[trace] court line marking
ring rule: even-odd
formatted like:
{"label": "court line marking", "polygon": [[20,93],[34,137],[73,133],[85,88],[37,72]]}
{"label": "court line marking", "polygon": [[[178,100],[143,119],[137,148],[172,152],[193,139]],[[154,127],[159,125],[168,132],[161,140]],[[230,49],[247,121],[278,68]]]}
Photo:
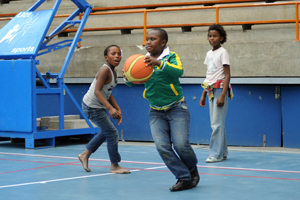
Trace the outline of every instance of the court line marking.
{"label": "court line marking", "polygon": [[[0,190],[2,188],[14,187],[30,185],[39,184],[43,184],[53,182],[64,181],[77,179],[84,178],[95,177],[109,175],[114,174],[112,173],[107,173],[103,174],[100,174],[84,176],[75,177],[67,178],[57,179],[42,181],[33,182],[17,184],[12,185],[8,185],[0,186]],[[236,177],[256,178],[270,179],[285,180],[289,180],[300,181],[300,179],[286,178],[272,177],[252,176],[242,175],[222,174],[204,173],[200,173],[198,174],[207,175],[225,176]],[[144,171],[152,171],[171,172],[168,170],[158,170],[158,169],[167,167],[165,166],[160,166],[158,167],[154,167],[142,169],[136,169],[131,170],[131,172]],[[72,163],[63,163],[59,165],[74,165],[76,164],[71,164],[75,162],[70,162]],[[125,162],[134,163],[142,163],[144,162],[139,162],[127,161]],[[37,155],[34,155],[32,156],[44,157],[46,156]],[[53,166],[49,166],[47,167],[60,166],[58,165],[51,165]],[[68,157],[70,158],[68,159],[78,159],[76,158]],[[104,161],[101,159],[96,159],[99,160]],[[23,154],[26,155],[27,157],[27,154]],[[211,165],[210,169],[212,167]],[[60,158],[62,157],[57,157]],[[103,160],[106,161],[108,160]]]}
{"label": "court line marking", "polygon": [[42,164],[52,164],[52,165],[37,167],[26,169],[17,170],[13,171],[4,172],[0,173],[0,175],[5,174],[20,172],[22,172],[32,170],[47,168],[52,167],[67,165],[78,165],[74,163],[81,162],[79,161],[67,163],[55,163],[51,162],[35,161],[20,160],[10,159],[4,159],[0,158],[0,160],[16,161],[19,162],[30,162]]}
{"label": "court line marking", "polygon": [[[210,175],[229,176],[241,177],[258,178],[272,179],[289,180],[293,180],[300,181],[300,179],[287,178],[273,177],[252,176],[242,175],[224,174],[205,173],[198,173],[201,174],[206,175]],[[52,167],[67,165],[80,166],[82,166],[83,165],[78,162],[81,162],[79,161],[76,162],[64,163],[61,164],[59,163],[48,166],[39,167],[27,169],[21,170],[12,171],[8,172],[0,173],[0,175],[3,174],[19,172],[25,171],[38,169]],[[147,169],[129,168],[128,167],[124,169],[128,169],[135,172],[137,170],[142,171],[152,171],[167,172],[171,172],[168,170],[154,170],[154,168]],[[88,165],[90,166],[88,167],[95,167],[106,168],[110,168],[110,166]],[[197,166],[197,167],[201,168],[198,166]],[[75,164],[78,163],[79,163],[79,164]]]}
{"label": "court line marking", "polygon": [[[300,171],[279,170],[265,169],[246,168],[231,167],[227,167],[209,166],[205,166],[197,165],[198,168],[206,168],[219,169],[238,170],[253,171],[270,172],[289,173],[293,173],[300,174]],[[0,154],[9,155],[15,155],[26,156],[39,157],[52,158],[67,159],[78,160],[78,158],[76,157],[72,157],[54,156],[43,155],[29,154],[24,154],[12,153],[0,152]],[[128,161],[121,161],[121,163],[128,163],[141,164],[160,165],[166,165],[163,163],[146,162]],[[110,162],[110,160],[104,159],[89,159],[89,161],[99,161]]]}
{"label": "court line marking", "polygon": [[[96,177],[110,175],[115,175],[112,173],[107,173],[103,174],[100,174],[84,176],[74,177],[69,178],[57,179],[41,181],[25,183],[9,185],[0,186],[0,189],[4,188],[8,188],[15,187],[31,185],[40,184],[44,184],[54,182],[65,181],[78,179]],[[269,179],[286,180],[291,180],[300,181],[300,179],[285,178],[271,177],[252,176],[238,175],[222,174],[204,173],[200,173],[198,174],[209,175],[225,176],[238,177],[257,178]],[[160,167],[156,167],[141,169],[131,170],[131,172],[145,171],[149,170],[158,171],[167,171],[165,170],[158,170],[156,169],[167,167],[165,166],[158,166]]]}
{"label": "court line marking", "polygon": [[[291,180],[300,181],[300,179],[289,178],[271,177],[255,176],[243,175],[225,174],[204,173],[198,173],[204,175],[208,175],[227,176],[236,177],[255,178],[271,179],[284,180]],[[65,165],[82,166],[82,164],[76,164],[78,162],[78,163],[81,161],[78,161],[76,162],[64,163],[60,164],[58,163],[55,165],[40,167],[27,169],[23,170],[19,170],[10,172],[0,173],[1,176],[1,174],[18,172],[22,171],[33,170],[43,168],[60,166]],[[131,168],[127,168],[125,169],[129,169],[132,171],[152,171],[167,172],[171,172],[168,170],[156,170],[155,168],[143,169]],[[111,168],[108,166],[90,165],[88,166],[91,167],[96,167],[107,168]],[[160,167],[155,167],[158,168],[162,168]],[[35,162],[37,162],[36,160]]]}
{"label": "court line marking", "polygon": [[269,177],[255,176],[241,175],[225,174],[221,174],[205,173],[200,173],[198,174],[209,175],[224,176],[238,177],[251,178],[269,179],[282,180],[287,180],[300,181],[300,179],[288,178],[273,177]]}
{"label": "court line marking", "polygon": [[0,160],[13,161],[28,162],[38,163],[47,164],[55,164],[53,165],[64,164],[62,163],[52,162],[38,161],[28,160],[24,160],[10,159],[0,158]]}
{"label": "court line marking", "polygon": [[[54,182],[65,181],[78,179],[87,178],[103,176],[110,175],[117,175],[113,173],[106,173],[104,174],[98,174],[94,175],[82,176],[67,178],[57,179],[41,181],[35,182],[31,182],[18,184],[8,185],[0,186],[0,189],[5,188],[13,187],[24,186],[38,184],[44,184]],[[159,167],[154,167],[150,168],[142,169],[131,170],[131,172],[136,172],[146,170],[150,170],[159,168],[163,168],[167,166],[161,166]]]}
{"label": "court line marking", "polygon": [[[53,164],[51,165],[46,166],[31,168],[19,170],[11,171],[0,173],[0,175],[5,174],[11,173],[22,172],[26,171],[39,169],[53,167],[68,165],[77,166],[82,166],[82,163],[81,165],[80,161],[65,163],[58,163],[38,161],[32,161],[22,160],[8,159],[4,159],[0,158],[0,160],[16,161],[19,162],[31,162],[43,164]],[[139,169],[141,171],[148,171],[150,170],[155,171],[152,169],[146,169],[132,168],[126,167],[125,169],[135,170]],[[105,166],[93,165],[89,165],[89,167],[95,167],[106,168],[110,168],[110,166]],[[165,172],[171,172],[168,170],[162,170]],[[161,170],[156,170],[159,171],[163,171]]]}
{"label": "court line marking", "polygon": [[[26,154],[12,153],[0,152],[0,154],[7,155],[15,155],[35,157],[53,158],[66,159],[78,160],[78,157],[71,157],[55,156],[42,155],[30,154]],[[143,164],[160,165],[166,165],[163,163],[145,162],[128,161],[127,161],[120,161],[123,163],[130,163]],[[90,158],[89,161],[99,161],[110,162],[110,160],[104,159],[96,159]]]}

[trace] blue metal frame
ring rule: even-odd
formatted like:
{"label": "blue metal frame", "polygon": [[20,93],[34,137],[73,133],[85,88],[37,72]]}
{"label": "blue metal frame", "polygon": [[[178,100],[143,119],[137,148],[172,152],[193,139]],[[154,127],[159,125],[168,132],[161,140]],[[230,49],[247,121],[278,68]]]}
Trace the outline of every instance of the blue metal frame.
{"label": "blue metal frame", "polygon": [[[46,34],[60,5],[62,0],[56,0],[56,1],[53,7],[51,16],[45,30],[41,30],[39,34],[43,34],[41,41],[38,44],[37,53],[28,58],[28,54],[24,56],[22,53],[11,55],[6,57],[0,54],[0,58],[7,60],[14,59],[23,59],[24,64],[26,60],[27,69],[31,71],[31,95],[32,102],[31,106],[32,112],[32,131],[28,132],[3,131],[0,126],[0,137],[25,138],[25,148],[35,148],[34,143],[35,139],[46,139],[46,144],[49,146],[55,146],[55,137],[71,135],[94,134],[100,131],[98,128],[94,128],[88,119],[84,114],[80,106],[77,102],[64,82],[64,77],[73,54],[78,42],[81,41],[80,37],[89,15],[93,7],[84,0],[71,0],[78,8],[47,37]],[[37,114],[37,110],[36,106],[37,102],[37,95],[59,95],[59,130],[51,131],[38,130],[36,122]],[[58,50],[65,47],[70,47],[63,64],[60,73],[50,73],[50,71],[44,74],[40,73],[36,66],[40,62],[34,59],[38,56]],[[90,127],[88,128],[72,130],[64,130],[64,92],[65,90]],[[46,46],[53,38],[53,37],[63,30],[68,25],[74,26],[76,24],[80,24],[73,39],[63,41],[53,44]],[[44,0],[39,0],[30,8],[24,13],[28,15],[35,14],[42,11],[35,12],[36,9],[46,1]],[[44,86],[38,87],[36,85],[36,78],[40,79],[43,85]],[[56,86],[51,86],[50,83],[49,78],[56,79]],[[81,20],[72,20],[83,12],[84,14]],[[7,67],[11,67],[14,62],[13,60],[11,65],[7,63]],[[0,60],[0,65],[4,61]],[[31,64],[27,64],[30,59]],[[23,13],[18,17],[21,18]],[[23,83],[15,83],[19,85]],[[2,102],[0,103],[4,104],[7,102]],[[13,24],[10,24],[10,29]],[[22,60],[18,61],[22,63]]]}

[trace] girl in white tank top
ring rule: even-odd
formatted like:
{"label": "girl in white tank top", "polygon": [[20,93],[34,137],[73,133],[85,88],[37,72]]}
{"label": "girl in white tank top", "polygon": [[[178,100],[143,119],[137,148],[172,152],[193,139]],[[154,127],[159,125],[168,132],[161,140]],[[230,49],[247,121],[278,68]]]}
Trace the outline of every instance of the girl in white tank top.
{"label": "girl in white tank top", "polygon": [[[95,135],[86,146],[86,150],[82,153],[78,155],[78,157],[82,164],[84,169],[88,172],[92,171],[88,167],[88,160],[91,154],[95,152],[101,145],[107,139],[107,147],[111,163],[110,173],[130,173],[130,171],[121,167],[118,163],[122,160],[118,151],[118,140],[119,135],[118,131],[110,119],[111,115],[113,119],[117,119],[118,126],[122,121],[122,114],[121,110],[113,96],[112,93],[113,88],[117,85],[117,75],[115,69],[119,64],[122,58],[121,51],[119,47],[115,45],[111,45],[106,48],[104,52],[104,56],[107,63],[102,66],[99,70],[88,91],[83,98],[82,109],[85,115],[95,124],[100,128],[101,132]],[[107,113],[106,108],[109,112],[109,116]]]}
{"label": "girl in white tank top", "polygon": [[[95,87],[97,82],[97,78],[98,72],[88,90],[88,91],[83,98],[83,102],[88,106],[94,108],[104,108],[105,110],[105,107],[99,100],[95,94]],[[114,74],[116,74],[115,69],[113,73],[112,69],[106,64],[105,64],[101,67],[106,67],[110,70],[111,76],[112,77],[110,82],[107,84],[103,85],[102,92],[106,100],[108,101],[112,93],[113,88],[117,85],[117,80]],[[100,72],[100,69],[99,70]]]}

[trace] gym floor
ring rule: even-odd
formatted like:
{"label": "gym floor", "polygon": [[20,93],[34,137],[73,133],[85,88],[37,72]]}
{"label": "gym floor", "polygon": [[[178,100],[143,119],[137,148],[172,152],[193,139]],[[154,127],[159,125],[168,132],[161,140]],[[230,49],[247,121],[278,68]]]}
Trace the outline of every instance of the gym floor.
{"label": "gym floor", "polygon": [[7,200],[33,199],[44,200],[53,199],[60,200],[64,199],[113,200],[117,199],[122,200],[173,199],[202,199],[241,200],[245,199],[300,200],[300,149],[249,147],[229,147],[229,155],[226,161],[215,163],[204,163],[208,153],[208,146],[202,145],[193,145],[198,161],[198,169],[201,179],[199,185],[193,189],[177,192],[170,192],[169,187],[176,183],[176,179],[166,167],[159,156],[153,143],[119,142],[119,151],[122,157],[121,166],[131,170],[131,174],[109,174],[110,163],[105,143],[90,157],[89,166],[92,172],[85,172],[76,156],[85,150],[85,144],[75,141],[59,144],[54,148],[42,148],[33,150],[25,149],[23,143],[12,143],[8,141],[0,141],[0,199]]}

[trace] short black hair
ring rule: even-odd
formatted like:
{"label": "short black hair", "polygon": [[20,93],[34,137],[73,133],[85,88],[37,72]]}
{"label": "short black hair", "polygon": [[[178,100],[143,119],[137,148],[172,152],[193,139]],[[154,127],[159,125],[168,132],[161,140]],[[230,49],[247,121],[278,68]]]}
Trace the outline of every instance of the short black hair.
{"label": "short black hair", "polygon": [[219,24],[214,24],[210,26],[208,30],[208,32],[212,30],[218,31],[221,37],[223,37],[223,39],[220,43],[222,44],[226,42],[227,40],[227,34],[223,27],[224,26],[222,26]]}
{"label": "short black hair", "polygon": [[110,45],[106,47],[104,51],[104,56],[107,56],[109,49],[109,48],[114,47],[118,47],[119,49],[121,48],[117,45]]}
{"label": "short black hair", "polygon": [[162,40],[166,40],[166,45],[168,41],[168,36],[167,32],[163,29],[159,28],[154,28],[150,30],[158,31],[160,36]]}

